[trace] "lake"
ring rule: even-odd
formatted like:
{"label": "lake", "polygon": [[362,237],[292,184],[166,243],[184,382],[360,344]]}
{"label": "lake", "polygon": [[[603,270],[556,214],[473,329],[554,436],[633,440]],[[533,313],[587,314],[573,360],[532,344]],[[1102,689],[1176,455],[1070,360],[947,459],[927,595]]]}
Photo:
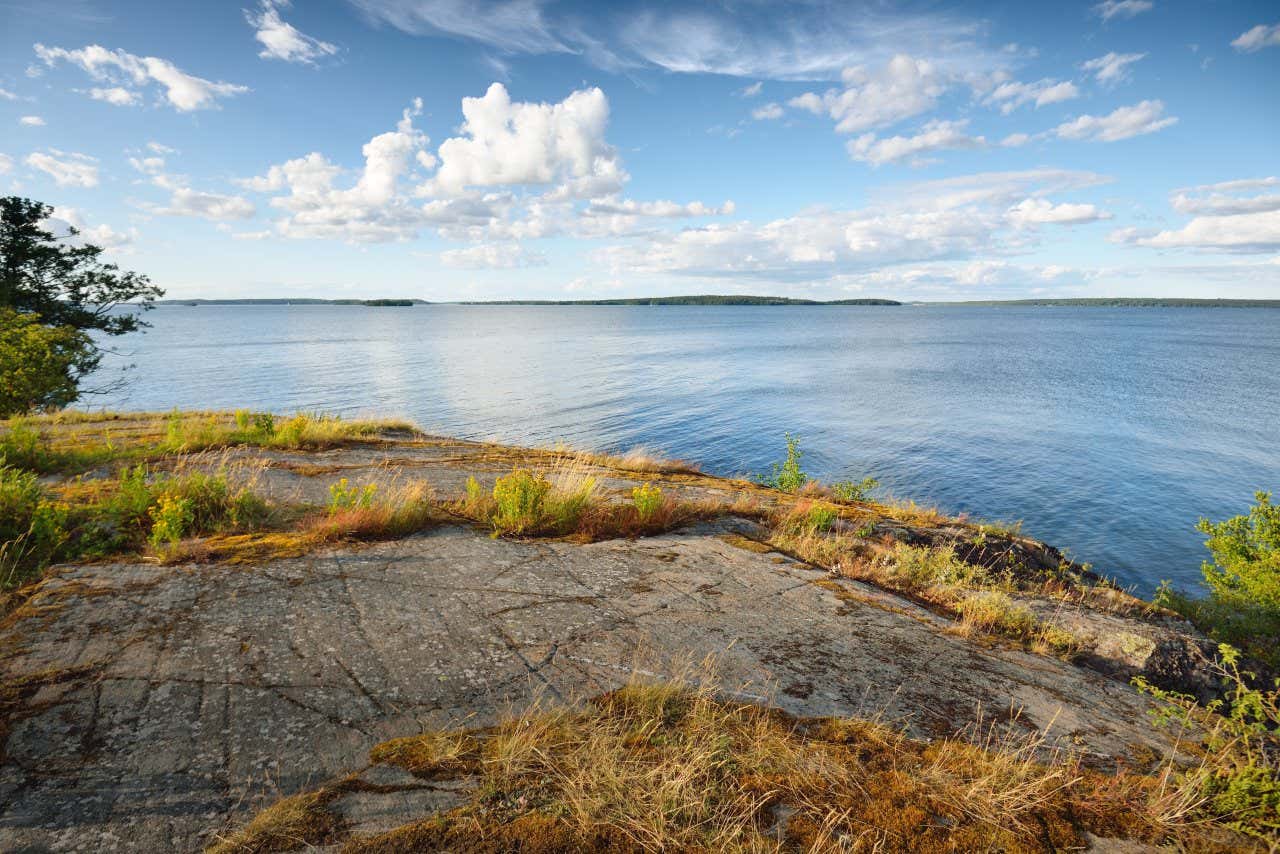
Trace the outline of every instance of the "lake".
{"label": "lake", "polygon": [[614,452],[641,445],[721,474],[764,472],[784,454],[784,431],[801,437],[806,471],[824,480],[879,477],[881,491],[984,519],[1023,520],[1025,533],[1068,549],[1072,556],[1147,594],[1164,577],[1184,586],[1196,585],[1205,551],[1194,522],[1245,512],[1256,489],[1280,490],[1280,309],[974,307],[424,306],[401,308],[350,306],[204,306],[161,306],[147,316],[154,328],[120,342],[136,367],[126,388],[89,403],[116,409],[235,408],[407,416],[430,432],[519,444],[567,444]]}

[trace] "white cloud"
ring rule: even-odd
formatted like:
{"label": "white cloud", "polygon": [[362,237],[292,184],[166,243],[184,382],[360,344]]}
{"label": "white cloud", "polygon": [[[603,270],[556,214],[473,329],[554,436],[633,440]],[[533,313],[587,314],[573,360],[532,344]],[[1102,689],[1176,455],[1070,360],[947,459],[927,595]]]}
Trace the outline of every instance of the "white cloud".
{"label": "white cloud", "polygon": [[1002,113],[1007,115],[1023,105],[1032,104],[1037,108],[1050,104],[1057,103],[1076,98],[1080,93],[1075,84],[1069,81],[1057,81],[1049,79],[1043,79],[1034,83],[1024,83],[1013,81],[1002,82],[983,98],[985,104],[998,105]]}
{"label": "white cloud", "polygon": [[1083,188],[1105,180],[1096,174],[1034,169],[1026,172],[985,173],[901,187],[861,209],[812,211],[762,224],[742,222],[650,234],[631,244],[608,247],[596,255],[616,271],[699,276],[749,278],[778,282],[822,281],[899,264],[993,255],[1024,249],[1036,240],[1037,230],[1014,227],[1008,210],[1026,199],[1040,200],[1050,193]]}
{"label": "white cloud", "polygon": [[1270,46],[1280,46],[1280,23],[1272,25],[1259,24],[1246,31],[1231,42],[1231,46],[1240,52],[1254,52]]}
{"label": "white cloud", "polygon": [[252,218],[255,212],[254,204],[244,197],[197,191],[182,186],[173,190],[168,206],[151,209],[154,213],[171,216],[196,217],[216,221]]}
{"label": "white cloud", "polygon": [[1259,253],[1280,251],[1280,210],[1270,210],[1262,212],[1195,217],[1181,229],[1160,231],[1153,234],[1144,234],[1133,229],[1121,230],[1112,235],[1112,240],[1154,248],[1185,248],[1212,251]]}
{"label": "white cloud", "polygon": [[276,226],[284,236],[308,238],[319,237],[361,242],[380,242],[410,239],[423,224],[423,216],[399,193],[399,183],[411,170],[417,152],[423,150],[429,141],[427,136],[413,126],[413,119],[423,108],[418,98],[412,108],[404,110],[395,130],[377,135],[363,146],[364,166],[355,183],[347,189],[337,189],[333,183],[343,170],[317,151],[270,168],[265,175],[241,181],[241,185],[256,192],[272,192],[288,189],[290,193],[272,198],[271,205],[288,213]]}
{"label": "white cloud", "polygon": [[1023,228],[1046,224],[1054,224],[1067,225],[1088,223],[1110,218],[1110,213],[1098,209],[1094,204],[1076,204],[1068,203],[1054,204],[1045,198],[1027,198],[1010,208],[1007,213],[1008,220],[1017,227]]}
{"label": "white cloud", "polygon": [[881,68],[871,73],[862,67],[848,68],[842,73],[845,89],[830,89],[820,95],[811,91],[789,100],[790,106],[820,115],[826,114],[836,121],[836,131],[843,133],[852,133],[893,124],[932,109],[947,86],[947,80],[935,65],[926,60],[917,60],[903,53],[894,57]]}
{"label": "white cloud", "polygon": [[1154,4],[1151,0],[1104,0],[1093,7],[1093,12],[1105,21],[1109,21],[1114,18],[1132,18],[1153,8]]}
{"label": "white cloud", "polygon": [[1066,139],[1107,142],[1113,142],[1151,133],[1172,125],[1179,120],[1175,117],[1163,117],[1164,104],[1158,100],[1146,100],[1134,105],[1120,108],[1105,116],[1082,115],[1073,120],[1060,124],[1054,131],[1058,137]]}
{"label": "white cloud", "polygon": [[1122,81],[1128,77],[1129,73],[1128,66],[1144,58],[1147,54],[1143,53],[1119,54],[1112,51],[1103,56],[1092,59],[1083,63],[1081,67],[1084,71],[1093,73],[1097,81],[1104,84],[1113,85]]}
{"label": "white cloud", "polygon": [[763,81],[758,81],[739,90],[736,94],[742,97],[753,97],[757,96],[761,93],[763,86]]}
{"label": "white cloud", "polygon": [[662,200],[649,202],[640,202],[629,199],[606,198],[592,200],[584,213],[595,216],[621,214],[632,216],[659,217],[669,218],[731,215],[735,209],[734,203],[728,200],[720,207],[707,206],[701,202],[696,202],[685,204]]}
{"label": "white cloud", "polygon": [[1119,229],[1110,236],[1111,241],[1161,249],[1183,248],[1206,251],[1257,253],[1280,251],[1280,195],[1274,191],[1280,187],[1280,177],[1268,177],[1229,181],[1175,190],[1170,196],[1170,204],[1177,211],[1194,217],[1181,228],[1156,231],[1144,231],[1134,228]]}
{"label": "white cloud", "polygon": [[137,228],[131,228],[126,232],[120,232],[108,225],[88,226],[78,209],[60,206],[55,208],[49,220],[56,232],[65,231],[67,227],[75,228],[79,233],[77,243],[96,245],[106,249],[118,250],[135,242],[138,236]]}
{"label": "white cloud", "polygon": [[878,138],[873,133],[867,133],[848,143],[847,148],[852,159],[871,163],[877,166],[910,158],[912,165],[922,165],[928,161],[920,157],[927,152],[949,149],[979,148],[985,146],[987,140],[983,136],[971,137],[965,131],[968,121],[950,121],[934,120],[925,124],[920,133],[914,136],[898,136]]}
{"label": "white cloud", "polygon": [[941,57],[958,68],[983,69],[1003,60],[999,53],[978,47],[974,38],[982,23],[948,12],[910,12],[881,3],[803,3],[780,7],[774,4],[637,4],[602,7],[598,14],[584,15],[570,4],[530,0],[348,0],[371,19],[417,35],[445,35],[479,42],[507,54],[573,53],[606,70],[648,67],[683,73],[711,73],[774,80],[830,80],[849,65],[883,63],[899,52]]}
{"label": "white cloud", "polygon": [[132,157],[128,158],[128,162],[135,170],[151,176],[160,176],[164,171],[166,163],[164,158],[158,156],[140,158]]}
{"label": "white cloud", "polygon": [[556,185],[558,195],[568,198],[586,198],[617,192],[627,179],[615,149],[604,140],[609,111],[607,98],[598,87],[576,91],[557,104],[512,102],[505,86],[494,82],[483,97],[462,99],[463,123],[458,136],[444,140],[438,150],[440,165],[436,177],[421,188],[424,195],[460,195],[469,188],[509,185]]}
{"label": "white cloud", "polygon": [[[1280,210],[1280,179],[1274,176],[1257,179],[1245,179],[1198,186],[1175,191],[1170,197],[1170,204],[1178,212],[1191,215],[1228,215]],[[1247,196],[1243,191],[1265,191]]]}
{"label": "white cloud", "polygon": [[61,187],[65,186],[89,188],[96,187],[99,182],[98,168],[95,158],[86,155],[49,149],[47,153],[43,152],[34,152],[28,155],[24,161],[28,166],[43,171],[52,177],[56,185]]}
{"label": "white cloud", "polygon": [[46,123],[42,117],[33,115],[20,117],[18,121],[20,125],[31,127],[40,127],[45,125]]}
{"label": "white cloud", "polygon": [[18,100],[19,96],[12,92],[0,87],[0,100],[6,100],[11,101]]}
{"label": "white cloud", "polygon": [[337,46],[314,38],[302,33],[281,18],[280,9],[289,7],[289,0],[262,0],[257,11],[245,10],[246,21],[255,29],[255,39],[264,46],[258,57],[308,64],[313,64],[319,59],[336,54],[338,50]]}
{"label": "white cloud", "polygon": [[161,155],[177,153],[176,149],[155,141],[150,141],[145,145],[151,151]]}
{"label": "white cloud", "polygon": [[13,162],[11,157],[0,152],[0,174],[5,174],[11,171]]}
{"label": "white cloud", "polygon": [[[52,67],[59,61],[65,61],[82,68],[93,80],[137,87],[154,84],[163,89],[166,101],[178,111],[190,111],[215,107],[218,98],[249,92],[248,87],[224,82],[215,82],[187,74],[168,61],[157,57],[140,57],[122,50],[109,50],[98,45],[92,45],[73,50],[47,46],[37,43],[34,47],[37,56],[47,66]],[[125,90],[136,95],[136,89]]]}
{"label": "white cloud", "polygon": [[121,87],[112,87],[104,88],[96,87],[89,90],[90,97],[96,100],[100,100],[118,106],[133,106],[141,103],[141,97],[137,92]]}
{"label": "white cloud", "polygon": [[509,269],[544,265],[548,263],[544,253],[527,249],[513,242],[505,244],[484,244],[463,248],[444,251],[440,253],[440,261],[447,267],[466,269]]}
{"label": "white cloud", "polygon": [[759,120],[772,120],[781,118],[784,114],[782,106],[774,102],[772,102],[753,109],[751,114],[754,119]]}
{"label": "white cloud", "polygon": [[1010,134],[1000,141],[1001,147],[1019,147],[1026,144],[1031,141],[1032,137],[1025,133],[1018,132]]}

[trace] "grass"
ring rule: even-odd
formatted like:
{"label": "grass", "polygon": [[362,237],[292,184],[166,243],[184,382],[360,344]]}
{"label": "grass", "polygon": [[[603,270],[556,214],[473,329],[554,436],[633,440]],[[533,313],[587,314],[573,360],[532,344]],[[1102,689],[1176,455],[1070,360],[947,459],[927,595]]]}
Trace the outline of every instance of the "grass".
{"label": "grass", "polygon": [[[576,708],[536,703],[493,728],[434,731],[377,745],[369,756],[374,763],[396,765],[426,779],[468,780],[464,804],[373,836],[345,839],[345,852],[474,851],[891,851],[1050,851],[1089,847],[1088,835],[1203,847],[1202,827],[1162,822],[1159,780],[1121,770],[1106,774],[1083,766],[1077,757],[1050,744],[1046,734],[997,724],[925,743],[872,719],[799,719],[761,705],[735,701],[715,692],[711,678],[660,682],[638,680]],[[261,851],[286,826],[300,838],[325,822],[315,815],[343,790],[338,783],[271,809],[234,837],[241,850]]]}
{"label": "grass", "polygon": [[195,413],[174,411],[170,413],[102,414],[63,412],[52,415],[9,419],[0,423],[0,456],[9,465],[45,474],[72,474],[109,464],[130,464],[172,455],[238,446],[251,446],[286,449],[324,449],[359,441],[367,441],[387,432],[417,432],[408,422],[389,420],[345,420],[340,417],[303,412],[282,420],[270,414],[240,410],[234,413]]}

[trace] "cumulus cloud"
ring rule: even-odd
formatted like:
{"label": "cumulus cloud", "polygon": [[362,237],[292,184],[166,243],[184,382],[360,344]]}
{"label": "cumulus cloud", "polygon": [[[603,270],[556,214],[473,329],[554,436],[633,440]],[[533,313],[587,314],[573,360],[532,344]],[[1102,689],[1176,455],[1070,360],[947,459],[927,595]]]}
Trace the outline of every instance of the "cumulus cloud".
{"label": "cumulus cloud", "polygon": [[969,136],[965,131],[968,121],[950,121],[934,120],[925,124],[920,133],[913,136],[897,136],[878,138],[872,133],[865,134],[848,143],[847,148],[852,159],[870,163],[876,166],[908,159],[912,165],[920,166],[931,161],[921,156],[927,152],[949,149],[977,148],[985,146],[986,140],[981,136]]}
{"label": "cumulus cloud", "polygon": [[1232,47],[1241,52],[1254,52],[1270,46],[1280,46],[1280,23],[1270,25],[1259,24],[1246,31],[1230,43]]}
{"label": "cumulus cloud", "polygon": [[1110,218],[1110,214],[1099,209],[1093,204],[1078,204],[1068,203],[1054,204],[1045,198],[1027,198],[1007,210],[1008,221],[1017,227],[1024,228],[1045,224],[1056,224],[1067,225],[1088,223]]}
{"label": "cumulus cloud", "polygon": [[[811,211],[761,224],[742,222],[651,234],[631,244],[612,246],[597,252],[598,259],[619,271],[716,277],[740,277],[779,282],[820,281],[900,264],[995,255],[1025,248],[1035,242],[1037,230],[1016,227],[1008,211],[1025,200],[1043,200],[1051,193],[1079,189],[1105,181],[1099,175],[1058,170],[1032,170],[1023,172],[985,173],[900,187],[862,209]],[[1068,222],[1082,213],[1068,209],[1060,214]]]}
{"label": "cumulus cloud", "polygon": [[1070,81],[1057,81],[1049,79],[1043,79],[1033,83],[1025,83],[1014,81],[1006,81],[999,84],[983,98],[984,103],[998,107],[1003,114],[1008,115],[1021,106],[1033,104],[1036,108],[1077,98],[1080,94],[1078,88]]}
{"label": "cumulus cloud", "polygon": [[184,187],[174,188],[169,205],[152,209],[157,214],[174,216],[196,217],[216,221],[252,218],[256,210],[252,202],[242,197],[194,190]]}
{"label": "cumulus cloud", "polygon": [[[138,89],[152,85],[163,89],[165,100],[174,108],[183,112],[215,107],[218,99],[250,91],[245,86],[223,82],[216,82],[188,74],[167,60],[156,57],[134,55],[122,50],[109,50],[96,44],[72,50],[37,43],[34,47],[37,57],[47,66],[51,67],[61,61],[80,67],[94,80],[114,84],[128,93],[138,95]],[[117,94],[114,103],[122,103],[123,96]]]}
{"label": "cumulus cloud", "polygon": [[45,125],[46,123],[42,117],[34,115],[21,116],[18,121],[20,125],[31,127],[40,127]]}
{"label": "cumulus cloud", "polygon": [[1160,100],[1146,100],[1134,105],[1120,108],[1105,116],[1082,115],[1073,120],[1061,124],[1053,131],[1059,138],[1089,141],[1112,142],[1152,133],[1175,124],[1178,118],[1163,116],[1164,106]]}
{"label": "cumulus cloud", "polygon": [[947,88],[947,79],[933,63],[899,53],[881,68],[871,71],[861,66],[848,68],[842,73],[844,89],[829,89],[822,93],[808,92],[789,100],[789,105],[818,115],[827,114],[836,122],[836,131],[843,133],[853,133],[896,123],[935,108],[938,98]]}
{"label": "cumulus cloud", "polygon": [[1128,66],[1144,58],[1147,54],[1143,53],[1119,54],[1114,52],[1110,52],[1105,55],[1084,62],[1080,67],[1085,71],[1093,74],[1099,83],[1113,85],[1126,79],[1129,74]]}
{"label": "cumulus cloud", "polygon": [[77,243],[96,245],[106,249],[119,250],[134,243],[138,236],[137,228],[131,228],[125,232],[119,231],[106,224],[100,224],[96,226],[88,226],[78,208],[58,206],[47,221],[55,232],[63,232],[72,227],[79,232]]}
{"label": "cumulus cloud", "polygon": [[447,250],[440,253],[440,261],[447,267],[466,269],[509,269],[536,266],[543,266],[548,263],[544,253],[528,249],[516,243],[482,244],[459,249]]}
{"label": "cumulus cloud", "polygon": [[439,169],[434,179],[422,188],[425,194],[459,195],[469,188],[509,185],[556,185],[561,195],[572,198],[587,198],[619,191],[627,179],[616,151],[604,138],[610,109],[602,89],[593,88],[576,91],[557,104],[512,101],[504,85],[494,82],[483,96],[462,99],[463,123],[459,135],[445,140],[438,148]]}
{"label": "cumulus cloud", "polygon": [[1093,12],[1105,21],[1109,21],[1115,18],[1132,18],[1144,12],[1149,11],[1154,7],[1154,3],[1149,0],[1104,0],[1093,7]]}
{"label": "cumulus cloud", "polygon": [[289,6],[289,0],[262,0],[257,10],[245,10],[246,21],[255,29],[254,37],[263,47],[259,54],[261,58],[308,64],[314,64],[319,59],[336,54],[338,50],[337,46],[302,33],[282,19],[280,10]]}
{"label": "cumulus cloud", "polygon": [[63,152],[56,149],[48,149],[47,152],[32,152],[23,161],[29,166],[44,172],[50,176],[58,187],[76,187],[89,188],[96,187],[99,182],[97,159],[87,155],[70,152]]}
{"label": "cumulus cloud", "polygon": [[781,118],[784,114],[784,109],[778,103],[772,102],[753,109],[751,114],[754,119],[759,120],[772,120]]}
{"label": "cumulus cloud", "polygon": [[138,93],[122,87],[94,87],[89,90],[90,97],[96,100],[101,100],[116,106],[135,106],[141,102],[141,97]]}

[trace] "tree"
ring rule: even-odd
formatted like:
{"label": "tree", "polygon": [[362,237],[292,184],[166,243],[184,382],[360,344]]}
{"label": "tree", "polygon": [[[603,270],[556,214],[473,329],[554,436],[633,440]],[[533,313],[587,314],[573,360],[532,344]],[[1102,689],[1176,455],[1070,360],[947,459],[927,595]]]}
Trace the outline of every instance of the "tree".
{"label": "tree", "polygon": [[[132,303],[147,311],[164,292],[142,274],[120,270],[117,265],[101,261],[102,248],[76,239],[80,232],[72,226],[65,235],[56,235],[46,227],[53,210],[49,205],[14,196],[0,198],[0,304],[2,329],[6,360],[32,358],[32,363],[5,362],[5,371],[21,370],[25,378],[6,383],[4,412],[65,405],[79,398],[83,378],[97,368],[105,351],[92,332],[115,337],[147,327],[137,313],[116,310],[123,304]],[[42,332],[32,327],[34,323],[46,328]]]}

